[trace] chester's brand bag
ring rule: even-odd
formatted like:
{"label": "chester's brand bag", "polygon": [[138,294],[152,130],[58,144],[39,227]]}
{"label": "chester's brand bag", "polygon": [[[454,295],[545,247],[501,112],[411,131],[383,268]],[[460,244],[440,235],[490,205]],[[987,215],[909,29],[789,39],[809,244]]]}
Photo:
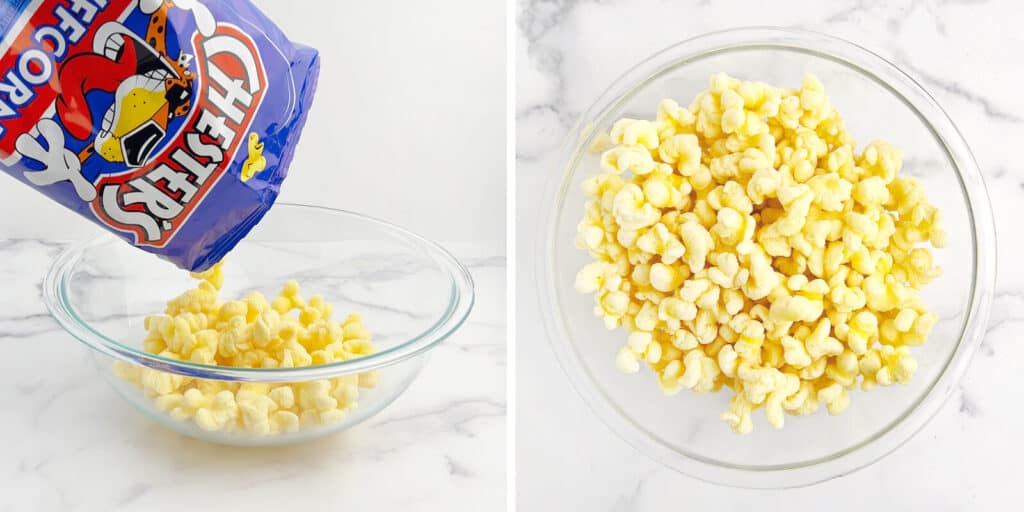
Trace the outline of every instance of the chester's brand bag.
{"label": "chester's brand bag", "polygon": [[315,90],[320,61],[315,50],[290,42],[270,20],[247,0],[0,0],[0,169],[137,246],[189,270],[205,270],[231,250],[272,206],[284,179]]}

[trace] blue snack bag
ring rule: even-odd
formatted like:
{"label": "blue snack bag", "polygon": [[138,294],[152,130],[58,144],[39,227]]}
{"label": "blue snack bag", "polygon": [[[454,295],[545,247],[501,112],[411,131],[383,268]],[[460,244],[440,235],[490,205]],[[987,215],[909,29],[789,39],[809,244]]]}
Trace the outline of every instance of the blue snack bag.
{"label": "blue snack bag", "polygon": [[290,42],[276,25],[247,0],[0,0],[0,169],[141,248],[190,271],[204,271],[222,258],[255,226],[275,201],[291,160],[316,87],[320,61],[316,50]]}

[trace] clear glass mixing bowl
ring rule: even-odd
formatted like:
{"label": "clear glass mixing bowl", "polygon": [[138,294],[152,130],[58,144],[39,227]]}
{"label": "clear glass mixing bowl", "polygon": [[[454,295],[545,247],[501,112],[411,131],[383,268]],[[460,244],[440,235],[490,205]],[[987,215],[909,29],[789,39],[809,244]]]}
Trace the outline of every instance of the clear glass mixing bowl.
{"label": "clear glass mixing bowl", "polygon": [[[378,351],[370,356],[325,365],[286,369],[257,369],[211,366],[164,358],[143,351],[144,316],[163,312],[167,300],[196,285],[188,274],[109,235],[74,246],[57,258],[45,280],[43,294],[48,308],[61,327],[91,349],[98,371],[128,402],[161,424],[183,434],[215,443],[249,446],[281,445],[309,440],[349,428],[381,411],[407,389],[425,362],[429,351],[460,327],[471,310],[474,299],[473,284],[468,270],[440,246],[391,224],[349,212],[309,206],[278,204],[228,257],[221,300],[238,299],[253,289],[273,298],[289,278],[299,281],[302,295],[319,294],[334,305],[334,318],[341,321],[349,311],[360,313]],[[257,436],[246,432],[204,431],[192,420],[177,420],[161,409],[134,384],[114,374],[115,362],[220,383],[290,383],[297,391],[302,384],[324,379],[369,377],[376,372],[377,386],[360,388],[356,404],[332,423],[310,425],[293,432]]]}
{"label": "clear glass mixing bowl", "polygon": [[[853,43],[817,33],[777,28],[747,28],[714,33],[681,42],[644,60],[616,80],[585,113],[565,146],[562,172],[553,177],[544,200],[546,225],[541,230],[538,291],[551,344],[575,387],[600,418],[635,448],[668,466],[702,480],[741,487],[772,488],[806,485],[843,475],[874,462],[904,443],[940,409],[964,372],[983,335],[994,286],[996,245],[990,204],[979,169],[956,127],[926,90],[892,64]],[[886,140],[905,152],[903,173],[920,178],[931,202],[942,210],[950,244],[935,255],[945,274],[925,288],[922,297],[941,318],[926,344],[912,351],[921,365],[911,384],[852,393],[850,406],[842,416],[830,417],[823,410],[810,417],[788,417],[784,429],[771,429],[761,413],[755,414],[753,434],[736,436],[718,417],[727,407],[729,392],[701,395],[685,391],[669,398],[661,394],[652,371],[626,376],[615,367],[615,354],[626,338],[622,330],[608,331],[593,313],[593,297],[574,291],[574,276],[590,257],[574,247],[576,227],[583,214],[582,180],[599,172],[599,154],[588,150],[598,133],[607,133],[616,119],[627,117],[653,119],[659,100],[672,97],[684,105],[707,86],[710,75],[723,71],[736,78],[798,88],[806,72],[817,74],[860,147],[874,139]]]}

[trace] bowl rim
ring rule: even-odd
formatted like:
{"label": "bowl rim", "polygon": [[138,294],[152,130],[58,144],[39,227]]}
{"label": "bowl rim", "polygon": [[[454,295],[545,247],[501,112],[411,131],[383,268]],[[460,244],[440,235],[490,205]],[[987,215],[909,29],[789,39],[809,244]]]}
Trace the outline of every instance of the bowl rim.
{"label": "bowl rim", "polygon": [[[903,445],[930,421],[952,395],[985,334],[995,284],[996,264],[995,226],[991,206],[981,172],[962,134],[945,111],[919,83],[888,60],[848,40],[808,30],[766,26],[750,26],[706,33],[669,46],[649,56],[620,75],[594,101],[568,133],[560,149],[558,163],[562,172],[552,172],[546,184],[538,232],[540,255],[535,264],[538,277],[535,289],[542,310],[556,313],[542,315],[549,344],[577,393],[609,429],[644,455],[679,472],[710,483],[734,487],[773,489],[805,486],[846,475],[874,463]],[[576,353],[564,317],[554,269],[560,242],[556,239],[562,208],[580,159],[596,135],[594,126],[604,124],[620,105],[655,78],[691,62],[717,54],[753,49],[770,49],[807,53],[842,65],[878,83],[910,108],[942,147],[959,180],[971,223],[973,271],[970,298],[958,343],[940,374],[913,406],[879,432],[847,449],[808,461],[785,465],[753,466],[719,462],[670,447],[621,413],[599,388]]]}
{"label": "bowl rim", "polygon": [[74,244],[63,251],[52,263],[44,279],[42,288],[43,300],[51,315],[66,332],[90,348],[119,360],[185,376],[225,381],[254,382],[291,382],[330,378],[369,371],[396,364],[426,352],[451,335],[464,324],[475,303],[474,282],[468,269],[450,252],[438,244],[394,224],[350,211],[325,207],[284,202],[276,204],[273,209],[316,211],[366,222],[416,244],[433,255],[440,268],[447,271],[450,282],[449,301],[444,311],[430,327],[409,339],[385,350],[361,358],[321,365],[293,368],[240,368],[202,364],[166,358],[120,342],[99,332],[79,316],[69,297],[68,290],[75,265],[90,247],[114,241],[124,242],[111,232]]}

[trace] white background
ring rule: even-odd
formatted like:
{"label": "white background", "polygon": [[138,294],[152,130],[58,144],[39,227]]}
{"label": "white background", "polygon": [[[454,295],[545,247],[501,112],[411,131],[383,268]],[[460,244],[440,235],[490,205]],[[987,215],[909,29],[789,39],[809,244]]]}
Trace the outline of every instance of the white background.
{"label": "white background", "polygon": [[[297,153],[278,200],[347,209],[382,218],[439,241],[484,241],[505,246],[505,8],[501,1],[448,0],[437,2],[391,0],[364,2],[257,0],[257,4],[294,39],[321,51],[321,73],[318,91]],[[84,232],[99,233],[99,228],[66,213],[61,206],[8,177],[0,175],[0,237],[36,237],[42,230],[54,237],[78,237]]]}
{"label": "white background", "polygon": [[100,377],[86,351],[52,321],[40,299],[40,279],[64,245],[56,241],[96,236],[102,230],[6,175],[0,177],[0,345],[0,465],[0,512],[223,510],[271,511],[400,510],[490,511],[502,509],[505,501],[506,382],[505,377],[505,7],[501,1],[453,0],[426,2],[395,0],[356,1],[264,0],[256,2],[294,39],[320,49],[323,68],[317,98],[280,200],[348,209],[392,221],[445,245],[468,266],[476,282],[477,302],[472,314],[454,335],[435,348],[414,385],[379,415],[341,434],[294,447],[257,450],[213,446],[172,433],[131,408]]}
{"label": "white background", "polygon": [[[1024,320],[1024,272],[1019,262],[1022,248],[1020,221],[1024,216],[1024,169],[1018,156],[1024,135],[1024,95],[1020,94],[1024,12],[1015,0],[826,1],[668,1],[659,0],[559,1],[519,1],[521,15],[517,22],[517,292],[519,317],[517,321],[517,497],[520,510],[584,510],[596,512],[685,510],[746,511],[999,511],[1020,509],[1019,463],[1024,453],[1019,377],[1024,346],[1019,339]],[[645,57],[673,43],[710,31],[749,25],[799,26],[856,41],[905,69],[931,92],[963,132],[984,174],[993,203],[999,240],[999,273],[992,317],[986,337],[956,395],[914,439],[880,462],[854,474],[811,487],[787,491],[752,491],[712,486],[667,470],[634,450],[600,423],[570,386],[547,343],[536,304],[534,278],[538,200],[549,175],[562,172],[553,156],[571,122],[621,73]]]}

